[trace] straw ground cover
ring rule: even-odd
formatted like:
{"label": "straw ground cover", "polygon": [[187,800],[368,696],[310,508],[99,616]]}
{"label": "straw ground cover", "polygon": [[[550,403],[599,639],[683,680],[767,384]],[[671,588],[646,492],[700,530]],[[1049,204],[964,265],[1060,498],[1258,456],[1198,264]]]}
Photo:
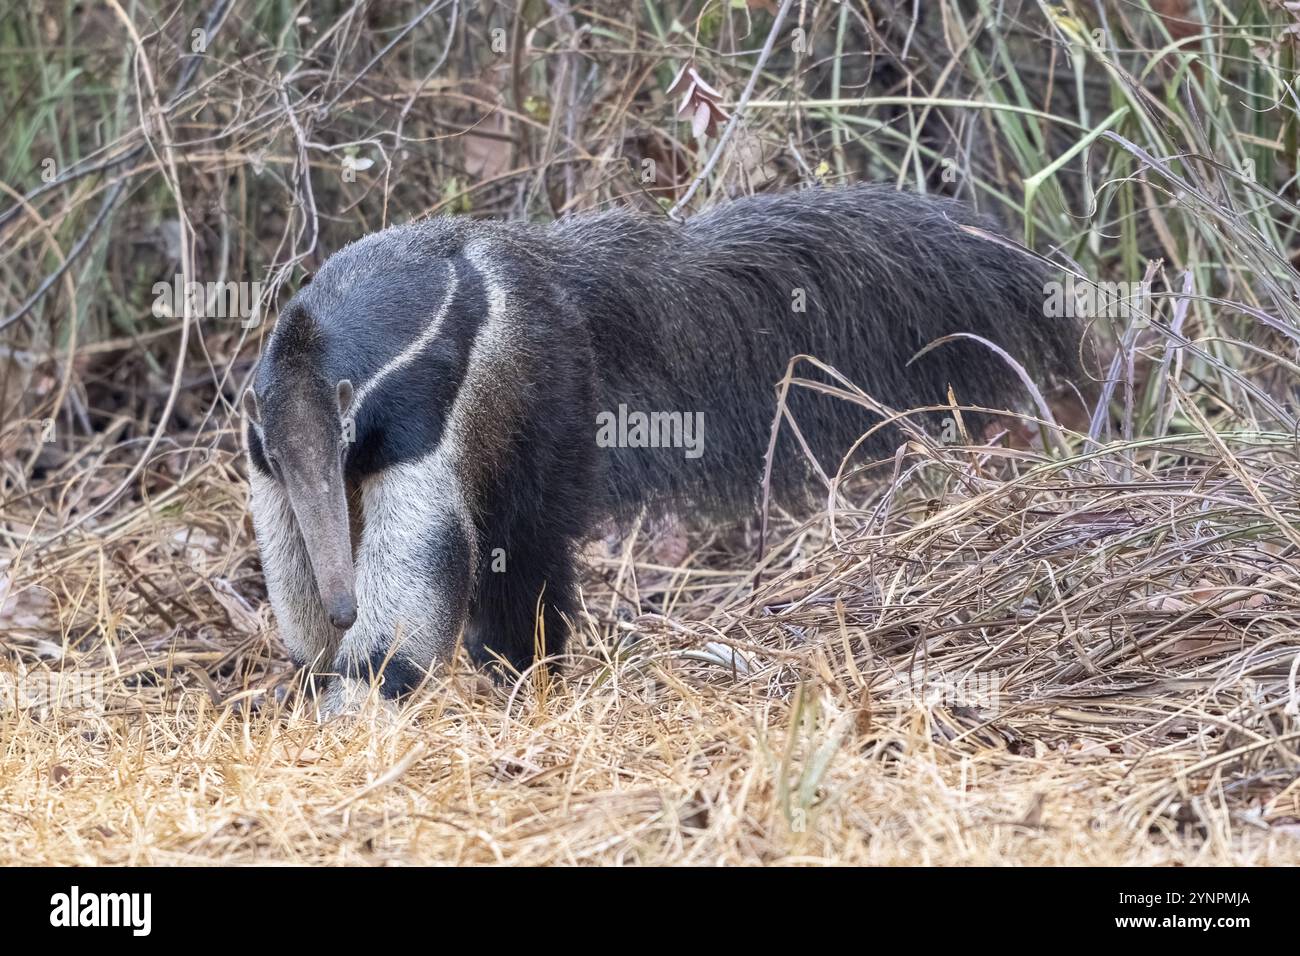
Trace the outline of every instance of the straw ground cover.
{"label": "straw ground cover", "polygon": [[[676,4],[386,4],[304,12],[284,3],[219,4],[178,14],[113,3],[72,19],[61,6],[12,8],[3,18],[8,119],[4,126],[3,521],[0,859],[10,862],[1009,863],[1292,863],[1300,859],[1300,703],[1296,421],[1291,399],[1297,331],[1294,16],[1278,3],[990,4],[935,3],[914,23],[910,3]],[[692,199],[815,180],[884,179],[974,200],[1059,264],[1090,330],[1084,356],[1097,383],[1041,397],[988,433],[973,434],[956,406],[929,418],[887,410],[846,382],[839,398],[877,408],[899,451],[879,463],[854,457],[816,483],[817,506],[735,527],[645,521],[592,543],[581,618],[563,673],[492,685],[458,662],[400,712],[373,705],[353,719],[317,724],[277,642],[249,529],[234,409],[279,295],[332,248],[365,230],[425,212],[544,217],[614,201],[666,207],[683,198],[709,158],[662,92],[688,62],[715,88],[725,113],[754,85],[726,150]],[[261,281],[258,313],[155,308],[154,282]],[[770,57],[759,51],[783,11]],[[813,387],[793,365],[788,388]]]}

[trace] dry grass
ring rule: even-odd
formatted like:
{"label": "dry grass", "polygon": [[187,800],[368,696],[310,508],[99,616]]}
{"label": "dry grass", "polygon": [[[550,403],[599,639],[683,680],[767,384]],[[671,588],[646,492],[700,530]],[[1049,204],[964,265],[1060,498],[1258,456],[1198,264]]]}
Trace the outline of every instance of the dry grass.
{"label": "dry grass", "polygon": [[[1009,466],[997,450],[908,446],[891,490],[837,495],[837,508],[799,527],[786,520],[758,591],[752,591],[753,541],[688,538],[696,548],[677,568],[656,563],[667,546],[640,533],[597,549],[585,593],[589,615],[563,678],[493,688],[461,669],[400,713],[372,705],[359,717],[319,726],[301,697],[277,694],[290,680],[268,616],[240,598],[256,578],[237,488],[215,467],[193,483],[185,515],[140,508],[105,545],[45,563],[30,579],[28,623],[7,636],[22,661],[42,663],[19,683],[30,696],[2,716],[0,859],[42,863],[357,862],[562,863],[1294,863],[1300,860],[1300,768],[1295,662],[1300,659],[1294,543],[1296,450],[1288,435],[1224,436],[1218,453],[1193,437],[1056,461],[1022,454]],[[52,708],[36,702],[46,669],[78,676]]]}

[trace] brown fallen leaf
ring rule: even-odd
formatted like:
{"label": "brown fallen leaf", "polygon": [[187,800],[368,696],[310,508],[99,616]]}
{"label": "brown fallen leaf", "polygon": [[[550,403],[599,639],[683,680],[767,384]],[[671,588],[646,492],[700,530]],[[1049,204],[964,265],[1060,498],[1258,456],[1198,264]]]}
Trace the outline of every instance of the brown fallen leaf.
{"label": "brown fallen leaf", "polygon": [[688,63],[681,69],[667,89],[667,94],[671,96],[684,91],[677,113],[691,116],[693,134],[697,138],[716,135],[718,123],[730,118],[719,105],[722,94],[706,82],[692,64]]}

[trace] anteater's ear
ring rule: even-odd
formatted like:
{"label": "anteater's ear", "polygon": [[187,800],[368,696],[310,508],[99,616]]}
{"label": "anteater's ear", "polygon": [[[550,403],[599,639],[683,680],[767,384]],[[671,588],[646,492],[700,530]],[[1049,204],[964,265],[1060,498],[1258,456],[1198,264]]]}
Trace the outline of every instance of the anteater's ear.
{"label": "anteater's ear", "polygon": [[337,385],[337,398],[340,417],[345,417],[352,405],[354,396],[353,384],[347,379],[341,379]]}
{"label": "anteater's ear", "polygon": [[313,277],[313,273],[306,273],[299,282],[298,287],[301,288],[305,287],[311,283]]}
{"label": "anteater's ear", "polygon": [[253,388],[249,387],[244,392],[242,398],[242,404],[245,415],[255,424],[260,425],[261,422],[259,405]]}

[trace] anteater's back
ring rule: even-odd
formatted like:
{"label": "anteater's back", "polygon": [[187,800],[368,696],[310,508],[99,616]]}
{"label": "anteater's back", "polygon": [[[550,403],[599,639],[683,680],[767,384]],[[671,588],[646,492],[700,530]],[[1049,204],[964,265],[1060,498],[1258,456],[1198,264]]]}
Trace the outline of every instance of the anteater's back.
{"label": "anteater's back", "polygon": [[[597,400],[601,411],[703,413],[702,455],[689,458],[681,449],[613,448],[608,451],[609,484],[624,506],[655,497],[733,510],[754,501],[776,406],[774,388],[794,354],[809,354],[834,367],[871,396],[897,409],[945,402],[949,384],[962,404],[1006,407],[1025,404],[1024,388],[1005,362],[985,346],[968,340],[944,344],[909,366],[916,353],[938,338],[964,331],[998,344],[1037,375],[1072,374],[1078,336],[1063,320],[1044,318],[1044,272],[1034,259],[998,242],[961,230],[963,223],[998,232],[957,202],[871,186],[761,196],[723,204],[681,225],[620,212],[568,220],[551,230],[567,253],[559,262],[591,327],[599,378]],[[878,419],[853,403],[795,388],[789,403],[797,424],[823,469],[833,475],[842,455]],[[809,477],[797,445],[787,438],[779,445],[775,475],[778,492],[795,490]],[[892,427],[864,447],[866,454],[891,454],[901,437]],[[805,364],[801,376],[824,382],[826,377]]]}

